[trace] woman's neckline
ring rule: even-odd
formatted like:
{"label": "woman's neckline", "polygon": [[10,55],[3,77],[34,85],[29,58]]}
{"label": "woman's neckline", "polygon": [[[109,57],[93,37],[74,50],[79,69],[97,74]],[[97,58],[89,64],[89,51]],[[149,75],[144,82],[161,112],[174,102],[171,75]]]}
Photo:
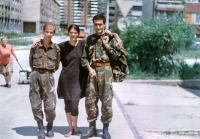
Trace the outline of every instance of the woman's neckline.
{"label": "woman's neckline", "polygon": [[7,46],[7,45],[6,43],[5,47],[3,47],[5,46],[1,44],[2,47],[4,48],[8,47]]}
{"label": "woman's neckline", "polygon": [[77,46],[77,45],[79,41],[77,40],[75,44],[74,45],[70,43],[70,40],[69,43],[70,45],[74,47]]}

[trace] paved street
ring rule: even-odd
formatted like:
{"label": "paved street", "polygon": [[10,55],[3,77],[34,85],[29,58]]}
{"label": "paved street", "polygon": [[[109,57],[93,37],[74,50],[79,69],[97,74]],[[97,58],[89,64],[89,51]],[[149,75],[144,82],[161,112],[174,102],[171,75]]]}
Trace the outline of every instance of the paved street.
{"label": "paved street", "polygon": [[123,108],[127,113],[127,119],[130,119],[133,129],[138,132],[138,139],[199,139],[200,137],[200,94],[200,90],[187,89],[181,88],[178,86],[167,86],[144,84],[140,84],[134,83],[130,80],[126,80],[125,82],[121,83],[114,84],[114,88],[118,98],[122,104]]}
{"label": "paved street", "polygon": [[[185,89],[178,86],[166,86],[146,84],[137,83],[132,80],[126,80],[121,83],[113,83],[113,86],[115,94],[113,101],[113,110],[114,114],[112,122],[110,125],[110,132],[113,139],[200,139],[200,90],[189,89]],[[29,91],[29,84],[18,84],[20,66],[15,61],[14,68],[14,74],[12,80],[12,86],[10,89],[3,87],[5,83],[3,78],[0,74],[0,126],[0,139],[37,139],[37,127],[32,114],[28,95]],[[62,99],[58,99],[56,110],[57,116],[54,123],[55,139],[62,139],[67,138],[63,136],[67,130],[67,122],[64,110],[64,104]],[[82,132],[86,131],[88,126],[86,119],[87,118],[84,105],[84,99],[81,99],[79,107],[79,118],[78,125]],[[29,50],[21,50],[19,49],[15,51],[20,63],[25,70],[29,68],[28,60]],[[100,139],[102,135],[102,124],[99,117],[97,122],[98,136],[90,139]],[[66,40],[66,37],[54,37],[54,42],[60,42]],[[55,80],[57,82],[61,68],[61,65],[59,69],[55,74]],[[68,139],[77,139],[80,137],[72,136]]]}

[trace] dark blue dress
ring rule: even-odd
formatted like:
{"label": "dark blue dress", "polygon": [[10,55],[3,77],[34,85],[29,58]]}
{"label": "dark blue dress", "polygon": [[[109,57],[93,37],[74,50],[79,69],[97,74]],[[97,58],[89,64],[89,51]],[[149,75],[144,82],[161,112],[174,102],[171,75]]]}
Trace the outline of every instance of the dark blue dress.
{"label": "dark blue dress", "polygon": [[[85,90],[86,86],[87,78],[88,74],[86,70],[82,68],[80,63],[84,45],[84,41],[83,40],[79,40],[78,44],[76,46],[72,46],[68,41],[58,44],[60,48],[60,56],[62,65],[62,69],[60,75],[58,83],[57,94],[58,94],[58,98],[62,98],[66,100],[79,100],[81,97],[81,91],[84,90]],[[83,72],[79,72],[83,70],[85,71]]]}

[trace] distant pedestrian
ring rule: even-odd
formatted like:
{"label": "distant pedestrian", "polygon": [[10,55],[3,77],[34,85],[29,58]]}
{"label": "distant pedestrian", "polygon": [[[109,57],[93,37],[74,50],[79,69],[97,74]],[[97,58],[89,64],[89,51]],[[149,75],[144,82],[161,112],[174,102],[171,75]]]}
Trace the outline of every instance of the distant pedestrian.
{"label": "distant pedestrian", "polygon": [[102,112],[101,120],[103,124],[103,139],[111,139],[108,129],[109,123],[111,122],[113,114],[112,110],[113,88],[112,84],[113,80],[116,81],[123,81],[128,71],[127,64],[125,57],[125,51],[122,43],[120,39],[117,34],[109,34],[109,35],[105,33],[105,28],[106,18],[102,14],[98,14],[93,17],[93,22],[96,33],[91,35],[87,37],[85,46],[81,60],[82,66],[89,70],[89,74],[86,92],[85,103],[87,115],[87,120],[89,123],[89,128],[86,133],[81,135],[81,139],[87,139],[90,137],[97,135],[96,126],[96,121],[98,117],[99,112],[98,111],[98,100],[101,99],[101,114]]}
{"label": "distant pedestrian", "polygon": [[30,75],[30,91],[29,95],[33,114],[34,118],[37,122],[39,131],[38,136],[39,139],[45,139],[45,132],[43,124],[43,111],[42,104],[44,104],[44,111],[46,116],[47,126],[47,137],[53,137],[54,133],[52,129],[53,127],[53,122],[56,116],[55,110],[56,106],[55,84],[53,73],[59,68],[60,56],[60,47],[51,41],[56,29],[54,24],[53,24],[49,22],[45,24],[43,28],[43,32],[44,38],[40,40],[40,41],[37,45],[33,45],[30,51],[29,59],[29,63],[32,70],[31,74]]}
{"label": "distant pedestrian", "polygon": [[11,88],[11,80],[13,72],[13,66],[14,62],[13,61],[13,57],[11,56],[14,56],[16,60],[17,61],[18,61],[17,57],[12,46],[11,45],[7,43],[8,38],[4,36],[4,37],[1,38],[0,51],[0,74],[2,74],[4,76],[6,83],[4,86],[10,88]]}

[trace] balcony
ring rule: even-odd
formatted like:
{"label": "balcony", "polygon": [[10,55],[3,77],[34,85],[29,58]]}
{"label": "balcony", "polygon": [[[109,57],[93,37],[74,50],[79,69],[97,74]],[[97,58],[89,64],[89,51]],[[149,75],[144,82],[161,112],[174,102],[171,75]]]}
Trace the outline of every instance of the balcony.
{"label": "balcony", "polygon": [[184,5],[182,4],[173,4],[171,3],[167,4],[163,4],[159,3],[159,5],[158,3],[155,9],[159,11],[184,11]]}
{"label": "balcony", "polygon": [[183,3],[182,0],[159,0],[156,2],[161,3],[169,3],[178,4],[182,4]]}
{"label": "balcony", "polygon": [[5,2],[5,5],[9,7],[10,7],[10,2]]}

